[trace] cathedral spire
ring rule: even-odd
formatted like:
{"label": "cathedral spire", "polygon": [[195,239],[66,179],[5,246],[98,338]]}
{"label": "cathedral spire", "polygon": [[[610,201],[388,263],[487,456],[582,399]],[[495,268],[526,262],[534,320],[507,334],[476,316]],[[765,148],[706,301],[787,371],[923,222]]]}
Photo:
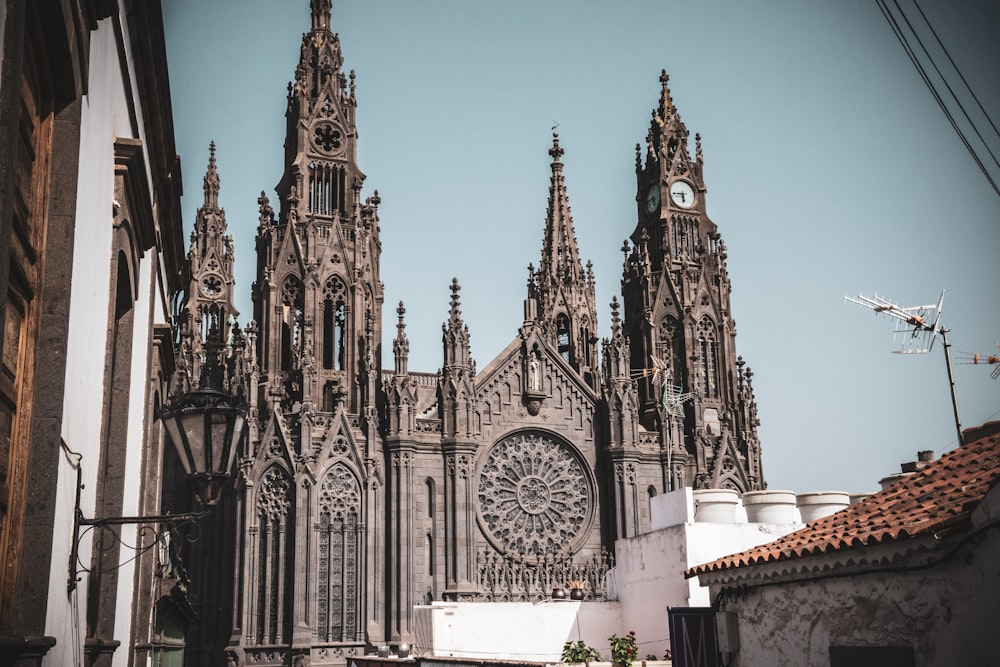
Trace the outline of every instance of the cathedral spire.
{"label": "cathedral spire", "polygon": [[240,334],[235,320],[239,313],[232,303],[234,283],[233,270],[234,258],[232,237],[228,235],[225,213],[218,205],[220,182],[216,161],[215,145],[212,141],[204,183],[205,200],[203,206],[198,209],[192,231],[185,269],[187,284],[183,299],[177,304],[174,316],[179,332],[179,366],[192,382],[197,384],[202,378],[202,365],[207,356],[221,355],[227,341],[234,341]]}
{"label": "cathedral spire", "polygon": [[220,186],[220,180],[218,175],[215,155],[216,147],[213,140],[210,144],[210,155],[208,165],[204,179],[204,207],[214,209],[218,208],[218,197]]}
{"label": "cathedral spire", "polygon": [[535,301],[537,309],[535,316],[559,354],[575,369],[583,375],[587,384],[596,389],[597,352],[596,319],[593,272],[589,264],[586,272],[581,260],[571,214],[561,158],[565,151],[560,145],[558,133],[554,132],[552,146],[548,152],[551,157],[551,176],[541,261],[533,282],[529,280],[529,302]]}
{"label": "cathedral spire", "polygon": [[548,152],[552,159],[551,169],[552,173],[550,187],[542,259],[539,269],[541,283],[552,286],[582,280],[583,272],[570,210],[561,159],[565,152],[560,145],[558,133],[553,132],[553,146]]}

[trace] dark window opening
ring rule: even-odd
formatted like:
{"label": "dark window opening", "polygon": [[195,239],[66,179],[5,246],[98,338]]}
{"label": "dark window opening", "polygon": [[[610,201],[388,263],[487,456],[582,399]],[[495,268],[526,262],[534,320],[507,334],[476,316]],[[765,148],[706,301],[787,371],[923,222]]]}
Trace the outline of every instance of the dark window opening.
{"label": "dark window opening", "polygon": [[569,319],[566,315],[562,314],[558,316],[556,323],[558,352],[570,365],[574,363],[571,346],[570,325]]}

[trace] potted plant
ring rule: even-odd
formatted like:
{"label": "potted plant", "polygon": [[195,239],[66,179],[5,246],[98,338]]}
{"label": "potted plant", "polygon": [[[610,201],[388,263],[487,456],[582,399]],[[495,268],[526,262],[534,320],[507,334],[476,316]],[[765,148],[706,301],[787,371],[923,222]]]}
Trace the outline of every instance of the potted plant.
{"label": "potted plant", "polygon": [[570,599],[575,600],[583,600],[585,596],[584,592],[585,582],[578,580],[570,580],[567,584],[570,589]]}
{"label": "potted plant", "polygon": [[597,650],[589,646],[582,640],[574,642],[567,641],[564,645],[561,657],[562,662],[567,663],[588,663],[592,661],[601,661],[601,656]]}
{"label": "potted plant", "polygon": [[635,630],[622,637],[614,634],[609,638],[612,662],[617,666],[626,667],[631,667],[638,654],[638,646]]}
{"label": "potted plant", "polygon": [[567,594],[565,589],[561,583],[556,583],[552,590],[551,596],[553,600],[563,600],[567,599]]}

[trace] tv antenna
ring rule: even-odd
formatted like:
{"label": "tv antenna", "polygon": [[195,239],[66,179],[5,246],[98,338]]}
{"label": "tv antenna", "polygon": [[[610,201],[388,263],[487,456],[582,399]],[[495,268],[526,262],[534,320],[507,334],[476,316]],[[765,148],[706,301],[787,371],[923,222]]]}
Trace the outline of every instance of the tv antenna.
{"label": "tv antenna", "polygon": [[[669,417],[677,419],[683,415],[683,404],[697,397],[697,392],[683,392],[681,387],[668,382],[667,381],[671,366],[655,355],[650,355],[652,366],[633,372],[633,378],[640,378],[651,377],[653,386],[660,392],[661,405],[665,413]],[[667,470],[671,471],[670,476],[672,481],[672,443],[667,446]]]}
{"label": "tv antenna", "polygon": [[[994,367],[991,373],[991,377],[996,381],[1000,376],[1000,354],[983,355],[976,353],[959,352],[957,355],[959,359],[958,364],[963,365],[977,365],[982,364],[993,365]],[[1000,344],[995,343],[998,352],[1000,352]]]}
{"label": "tv antenna", "polygon": [[884,314],[896,320],[893,338],[894,346],[893,352],[901,354],[924,354],[930,352],[937,337],[941,337],[943,345],[959,446],[964,444],[951,361],[950,348],[947,338],[948,330],[940,324],[944,294],[943,290],[937,304],[909,307],[901,307],[887,299],[878,295],[868,296],[861,294],[853,298],[845,295],[845,300],[871,310],[877,314]]}
{"label": "tv antenna", "polygon": [[668,364],[655,355],[650,355],[652,367],[639,370],[633,373],[633,377],[637,378],[644,377],[651,377],[653,386],[660,392],[661,404],[666,414],[672,417],[681,417],[684,403],[697,397],[697,392],[682,392],[682,388],[667,382],[667,378],[670,368]]}

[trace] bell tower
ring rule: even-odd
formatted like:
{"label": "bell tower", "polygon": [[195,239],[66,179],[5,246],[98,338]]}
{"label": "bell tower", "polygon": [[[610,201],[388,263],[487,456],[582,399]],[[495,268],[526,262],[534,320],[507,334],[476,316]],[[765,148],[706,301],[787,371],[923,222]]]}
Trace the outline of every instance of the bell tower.
{"label": "bell tower", "polygon": [[[185,266],[187,289],[175,305],[174,316],[177,323],[179,348],[178,371],[175,382],[174,392],[186,392],[198,387],[203,382],[203,368],[207,355],[214,355],[222,359],[224,345],[228,345],[234,353],[236,343],[243,343],[237,320],[239,313],[233,305],[234,280],[233,275],[234,254],[232,237],[228,235],[225,212],[219,205],[220,180],[216,162],[216,147],[212,141],[208,165],[204,178],[204,202],[197,212]],[[216,389],[229,390],[221,384],[224,378],[211,378],[218,383]],[[227,354],[230,359],[237,359],[242,354]]]}
{"label": "bell tower", "polygon": [[378,218],[379,193],[362,201],[361,192],[365,177],[357,163],[355,75],[342,73],[343,58],[338,35],[330,31],[330,0],[311,0],[312,30],[303,36],[295,79],[288,85],[284,172],[276,188],[280,206],[276,217],[267,197],[261,194],[261,217],[257,240],[258,276],[254,291],[255,315],[261,330],[262,379],[269,383],[269,394],[291,404],[297,402],[328,413],[341,406],[354,415],[374,409],[380,359],[382,288],[379,276],[380,245]]}
{"label": "bell tower", "polygon": [[[653,111],[645,147],[636,146],[637,225],[623,248],[626,257],[622,285],[625,315],[623,329],[629,343],[631,369],[638,379],[638,414],[644,428],[661,432],[666,452],[668,487],[731,487],[742,491],[763,488],[755,404],[750,379],[752,375],[735,352],[736,330],[730,307],[731,284],[726,265],[726,249],[715,223],[707,215],[701,136],[696,134],[693,156],[690,152],[688,131],[672,101],[667,73],[662,71],[659,106]],[[664,384],[653,384],[653,367]]]}

